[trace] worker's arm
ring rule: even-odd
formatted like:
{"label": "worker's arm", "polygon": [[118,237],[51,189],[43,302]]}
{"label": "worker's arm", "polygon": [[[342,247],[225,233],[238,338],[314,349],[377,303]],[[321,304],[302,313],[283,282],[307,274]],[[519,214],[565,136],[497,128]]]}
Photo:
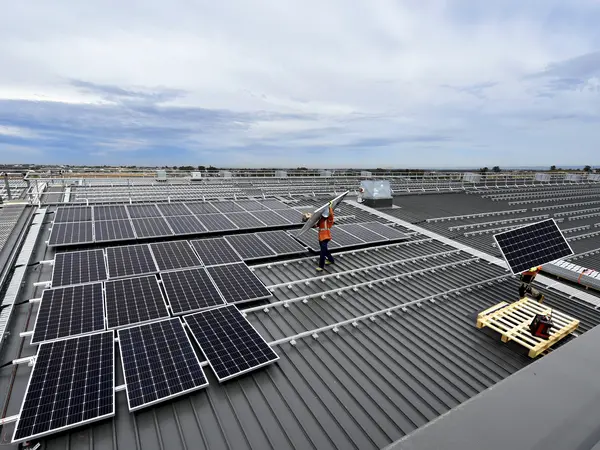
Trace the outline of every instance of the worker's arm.
{"label": "worker's arm", "polygon": [[327,218],[328,222],[328,225],[330,229],[332,225],[333,227],[334,221],[334,212],[332,208],[330,206],[329,211],[329,217]]}

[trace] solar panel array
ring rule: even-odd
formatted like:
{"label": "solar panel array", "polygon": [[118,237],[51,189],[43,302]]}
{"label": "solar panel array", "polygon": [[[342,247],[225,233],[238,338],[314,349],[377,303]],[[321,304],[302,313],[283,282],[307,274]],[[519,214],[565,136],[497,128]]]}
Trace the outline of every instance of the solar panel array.
{"label": "solar panel array", "polygon": [[205,266],[224,264],[243,261],[243,259],[225,238],[215,238],[213,239],[207,239],[195,240],[189,241],[200,257]]}
{"label": "solar panel array", "polygon": [[301,224],[301,213],[277,200],[249,200],[214,202],[137,204],[57,207],[54,223],[48,242],[48,246],[62,246],[126,240],[145,239],[177,235],[209,233],[244,229],[256,229],[272,227],[287,227]]}
{"label": "solar panel array", "polygon": [[513,273],[520,273],[533,267],[554,261],[573,254],[572,250],[553,219],[550,219],[494,235],[495,240],[510,268]]}
{"label": "solar panel array", "polygon": [[211,266],[206,269],[208,273],[223,296],[228,303],[238,303],[252,301],[270,297],[272,294],[264,285],[244,263],[235,263],[226,265]]}
{"label": "solar panel array", "polygon": [[220,292],[204,268],[196,268],[168,272],[161,274],[163,286],[173,315],[177,315],[201,310],[225,304],[225,300]]}

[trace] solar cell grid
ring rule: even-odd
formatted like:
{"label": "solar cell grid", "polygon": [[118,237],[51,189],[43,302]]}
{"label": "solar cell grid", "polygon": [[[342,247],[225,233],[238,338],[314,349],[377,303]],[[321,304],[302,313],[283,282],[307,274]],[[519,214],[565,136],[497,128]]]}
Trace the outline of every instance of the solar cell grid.
{"label": "solar cell grid", "polygon": [[259,238],[267,244],[267,246],[279,255],[302,253],[306,251],[306,248],[300,244],[285,232],[281,230],[277,231],[272,231],[256,233]]}
{"label": "solar cell grid", "polygon": [[233,202],[216,202],[211,204],[220,212],[225,213],[240,212],[244,212],[245,210],[240,206]]}
{"label": "solar cell grid", "polygon": [[141,218],[156,217],[160,217],[161,215],[155,204],[149,205],[127,205],[126,207],[131,218]]}
{"label": "solar cell grid", "polygon": [[186,216],[169,216],[165,218],[167,222],[176,235],[205,233],[206,229],[195,216],[191,215]]}
{"label": "solar cell grid", "polygon": [[207,239],[195,240],[189,241],[198,254],[205,266],[244,261],[241,257],[229,243],[228,241],[222,238],[216,238],[214,239]]}
{"label": "solar cell grid", "polygon": [[264,211],[255,211],[251,213],[260,220],[267,226],[275,226],[290,225],[291,223],[290,221],[275,212],[275,211],[266,210]]}
{"label": "solar cell grid", "polygon": [[246,211],[254,211],[267,210],[267,207],[256,201],[252,200],[243,200],[241,201],[239,200],[235,202],[240,206]]}
{"label": "solar cell grid", "polygon": [[125,206],[119,205],[108,205],[104,206],[94,206],[94,220],[98,221],[101,220],[121,220],[128,219],[127,211]]}
{"label": "solar cell grid", "polygon": [[87,334],[104,330],[104,308],[102,282],[71,287],[44,290],[37,315],[31,344],[73,336]]}
{"label": "solar cell grid", "polygon": [[352,224],[346,224],[337,226],[337,228],[351,234],[360,239],[366,242],[379,242],[388,240],[388,239],[366,228],[359,225],[359,224],[354,223]]}
{"label": "solar cell grid", "polygon": [[95,242],[103,242],[123,240],[130,240],[135,239],[135,234],[129,218],[125,220],[118,220],[96,221],[94,222],[95,238]]}
{"label": "solar cell grid", "polygon": [[226,231],[237,230],[238,226],[228,219],[225,215],[219,213],[217,214],[206,214],[197,216],[198,219],[202,224],[209,232],[222,231]]}
{"label": "solar cell grid", "polygon": [[72,223],[54,223],[53,225],[48,244],[50,246],[75,245],[75,244],[92,243],[93,241],[93,227],[92,222],[74,222]]}
{"label": "solar cell grid", "polygon": [[277,361],[279,357],[234,305],[227,305],[183,317],[189,327],[191,332],[209,363],[219,381],[222,382]]}
{"label": "solar cell grid", "polygon": [[165,216],[180,216],[191,215],[191,211],[188,209],[184,203],[171,203],[167,204],[156,204],[161,213]]}
{"label": "solar cell grid", "polygon": [[158,282],[155,276],[148,276],[144,277],[134,278],[110,281],[107,281],[105,285],[106,307],[107,325],[109,329],[113,328],[117,328],[164,318],[169,316]]}
{"label": "solar cell grid", "polygon": [[372,231],[387,238],[391,240],[402,239],[407,237],[404,233],[392,227],[383,224],[378,222],[369,222],[367,223],[361,223],[360,225],[367,228]]}
{"label": "solar cell grid", "polygon": [[58,207],[55,214],[54,221],[56,223],[68,223],[90,221],[92,220],[92,207]]}
{"label": "solar cell grid", "polygon": [[298,225],[302,224],[302,213],[294,209],[285,209],[283,210],[276,210],[275,212],[279,215],[286,219],[293,224],[298,224]]}
{"label": "solar cell grid", "polygon": [[203,370],[180,320],[175,318],[144,325],[118,330],[119,343],[125,378],[129,410],[133,411],[199,389],[206,387],[208,383]]}
{"label": "solar cell grid", "polygon": [[201,266],[202,263],[190,246],[187,241],[176,241],[174,242],[163,242],[150,244],[151,249],[158,268],[162,271],[183,268]]}
{"label": "solar cell grid", "polygon": [[237,213],[233,213],[227,214],[227,218],[237,226],[241,229],[257,228],[261,228],[265,227],[265,224],[254,216],[252,213],[246,212],[239,212]]}
{"label": "solar cell grid", "polygon": [[165,219],[161,217],[146,217],[148,218],[132,219],[132,221],[136,234],[138,238],[156,237],[163,236],[171,236],[173,233]]}
{"label": "solar cell grid", "polygon": [[114,416],[114,334],[112,331],[41,344],[38,351],[35,364],[29,381],[13,436],[13,442],[29,440],[94,421]]}
{"label": "solar cell grid", "polygon": [[514,274],[519,273],[527,270],[532,267],[545,264],[569,255],[573,254],[572,250],[553,219],[543,221],[494,235],[494,238],[510,268]]}
{"label": "solar cell grid", "polygon": [[273,256],[277,254],[268,246],[255,234],[239,234],[227,236],[225,238],[244,260],[248,260]]}
{"label": "solar cell grid", "polygon": [[186,205],[190,211],[194,214],[210,214],[219,212],[211,203],[205,202],[200,203],[187,203]]}
{"label": "solar cell grid", "polygon": [[106,249],[108,268],[108,278],[114,278],[135,275],[154,273],[158,271],[151,252],[147,244],[140,244],[138,245],[133,245],[117,247],[110,247]]}
{"label": "solar cell grid", "polygon": [[334,227],[331,231],[332,241],[336,243],[339,247],[343,247],[359,245],[365,244],[365,241],[359,238],[352,234],[346,232],[338,227]]}
{"label": "solar cell grid", "polygon": [[234,264],[211,266],[206,268],[213,281],[223,296],[226,302],[231,303],[246,302],[270,297],[272,294],[248,267],[243,263],[232,263]]}
{"label": "solar cell grid", "polygon": [[259,200],[260,203],[264,206],[270,209],[275,210],[284,210],[289,209],[291,208],[287,205],[283,203],[278,200],[272,199],[267,199],[265,200]]}
{"label": "solar cell grid", "polygon": [[84,251],[57,253],[55,256],[52,278],[52,287],[57,287],[104,280],[107,278],[106,265],[105,267],[104,253],[101,249]]}
{"label": "solar cell grid", "polygon": [[192,312],[225,304],[225,301],[203,267],[202,268],[187,269],[162,273],[161,276],[166,295],[174,315]]}

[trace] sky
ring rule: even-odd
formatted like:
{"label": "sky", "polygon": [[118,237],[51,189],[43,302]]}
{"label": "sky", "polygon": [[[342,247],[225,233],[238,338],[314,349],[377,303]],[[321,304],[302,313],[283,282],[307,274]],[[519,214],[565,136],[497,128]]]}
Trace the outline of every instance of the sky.
{"label": "sky", "polygon": [[0,162],[9,163],[160,165],[207,165],[234,167],[444,167],[600,165],[600,0],[490,0],[371,0],[357,3],[344,0],[168,0],[23,0],[3,3],[0,19]]}

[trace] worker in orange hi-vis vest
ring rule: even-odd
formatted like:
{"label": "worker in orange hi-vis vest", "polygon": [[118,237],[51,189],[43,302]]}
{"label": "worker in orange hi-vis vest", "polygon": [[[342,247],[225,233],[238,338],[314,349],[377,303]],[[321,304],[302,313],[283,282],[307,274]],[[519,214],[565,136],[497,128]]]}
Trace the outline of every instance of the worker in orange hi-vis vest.
{"label": "worker in orange hi-vis vest", "polygon": [[334,223],[334,213],[330,203],[328,210],[324,211],[321,216],[315,227],[318,228],[318,236],[320,247],[320,255],[319,266],[315,269],[319,272],[323,270],[325,264],[334,264],[334,259],[328,249],[328,244],[331,239],[331,228]]}

